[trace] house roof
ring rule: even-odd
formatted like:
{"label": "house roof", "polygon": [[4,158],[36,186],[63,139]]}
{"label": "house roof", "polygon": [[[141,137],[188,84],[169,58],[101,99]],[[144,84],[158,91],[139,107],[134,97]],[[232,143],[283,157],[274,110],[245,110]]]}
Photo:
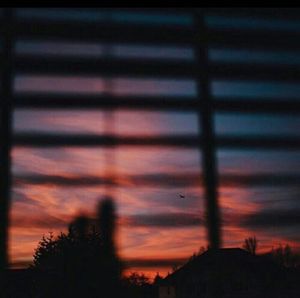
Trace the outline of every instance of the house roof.
{"label": "house roof", "polygon": [[163,281],[162,284],[168,284],[181,281],[183,279],[189,278],[192,276],[201,276],[204,272],[213,271],[215,270],[224,274],[229,271],[236,272],[242,271],[254,274],[257,272],[264,272],[269,271],[273,272],[279,269],[272,261],[265,257],[261,256],[255,256],[244,250],[239,248],[222,248],[224,249],[213,250],[209,250],[200,255],[193,257],[185,264],[173,273],[168,275]]}

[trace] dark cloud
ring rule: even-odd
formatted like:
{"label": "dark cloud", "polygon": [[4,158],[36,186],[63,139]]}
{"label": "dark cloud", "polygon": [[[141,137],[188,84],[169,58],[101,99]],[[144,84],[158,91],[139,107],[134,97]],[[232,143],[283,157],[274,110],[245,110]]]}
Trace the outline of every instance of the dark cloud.
{"label": "dark cloud", "polygon": [[258,213],[244,217],[241,222],[241,225],[248,227],[259,229],[270,228],[274,228],[293,227],[297,226],[300,228],[300,209],[293,209],[279,210],[275,210],[263,210]]}
{"label": "dark cloud", "polygon": [[80,187],[97,185],[106,184],[113,184],[113,181],[110,179],[106,179],[95,176],[72,176],[72,177],[56,175],[28,175],[24,176],[15,176],[14,180],[14,184],[16,185],[29,184],[37,185],[42,184],[53,184],[65,186],[72,186],[72,187],[76,186]]}
{"label": "dark cloud", "polygon": [[[78,176],[44,175],[16,175],[13,182],[17,185],[22,184],[54,184],[68,186],[85,186],[106,184],[117,185],[151,186],[172,187],[195,187],[203,185],[203,179],[200,173],[186,173],[182,174],[174,173],[163,174],[159,173],[155,173],[151,174],[114,177],[115,179],[111,177],[85,176]],[[226,187],[247,187],[270,186],[296,186],[300,180],[300,176],[287,174],[282,175],[276,174],[259,174],[255,173],[250,175],[241,174],[237,175],[231,174],[221,175],[220,180],[221,186]]]}
{"label": "dark cloud", "polygon": [[23,215],[14,215],[12,218],[11,224],[13,227],[24,228],[40,228],[45,229],[45,232],[47,232],[47,229],[61,229],[61,230],[67,226],[69,222],[65,219],[58,218],[47,214],[37,214],[33,216],[29,216],[25,214]]}
{"label": "dark cloud", "polygon": [[221,185],[224,186],[240,187],[242,186],[247,187],[270,186],[274,187],[283,186],[293,186],[298,185],[300,180],[300,176],[296,174],[290,175],[292,174],[282,174],[284,175],[277,174],[273,174],[269,173],[265,174],[253,173],[255,174],[240,174],[236,175],[232,174],[225,175],[221,175],[220,180]]}
{"label": "dark cloud", "polygon": [[170,228],[189,227],[198,226],[203,224],[203,218],[199,214],[185,213],[160,213],[158,214],[144,214],[134,215],[126,218],[126,222],[129,226],[136,227],[161,227]]}
{"label": "dark cloud", "polygon": [[[300,226],[300,210],[296,208],[297,209],[284,209],[262,210],[256,213],[247,215],[236,213],[226,209],[222,209],[222,221],[223,225],[232,226],[240,225],[249,228],[254,228],[259,229],[277,227],[289,227]],[[138,214],[121,218],[120,224],[123,224],[135,227],[165,227],[169,228],[186,227],[198,226],[204,224],[204,217],[203,212],[196,213],[188,212],[172,212],[168,213],[146,214]],[[64,227],[67,223],[65,219],[61,219],[45,214],[36,215],[33,217],[25,214],[21,216],[13,216],[13,226],[40,227],[49,228],[47,227],[59,228]],[[17,197],[17,201],[25,202],[26,198],[22,199],[22,196],[18,195]],[[28,203],[30,204],[30,199]]]}
{"label": "dark cloud", "polygon": [[32,199],[22,191],[18,189],[14,188],[12,194],[12,199],[13,203],[20,203],[25,204],[31,206],[39,206],[39,203],[36,201]]}
{"label": "dark cloud", "polygon": [[183,175],[181,174],[161,174],[156,174],[139,175],[131,176],[127,176],[115,177],[115,180],[111,177],[85,176],[75,176],[47,175],[25,175],[23,176],[19,175],[15,176],[14,181],[15,185],[26,184],[54,184],[68,186],[78,186],[80,187],[85,186],[106,184],[117,185],[130,185],[157,186],[176,187],[187,186],[198,186],[202,184],[200,174],[187,173]]}
{"label": "dark cloud", "polygon": [[[223,226],[239,227],[261,231],[273,229],[272,234],[274,234],[273,232],[277,231],[279,236],[283,234],[281,230],[287,228],[290,230],[299,231],[300,227],[300,210],[296,208],[297,209],[273,209],[267,210],[263,209],[255,213],[249,214],[240,214],[236,212],[233,212],[230,210],[223,209],[222,216],[222,222]],[[283,233],[287,235],[287,230]]]}

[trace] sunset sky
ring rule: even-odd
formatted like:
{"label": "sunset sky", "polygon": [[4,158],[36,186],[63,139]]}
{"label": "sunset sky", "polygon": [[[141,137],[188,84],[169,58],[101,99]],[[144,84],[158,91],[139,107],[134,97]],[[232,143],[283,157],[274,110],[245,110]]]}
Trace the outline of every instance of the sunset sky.
{"label": "sunset sky", "polygon": [[[145,268],[151,265],[151,260],[169,260],[170,264],[178,262],[207,244],[203,220],[204,201],[201,183],[201,153],[195,149],[182,149],[151,147],[121,147],[109,153],[113,156],[113,168],[118,184],[114,192],[119,218],[118,239],[120,255],[125,259],[140,259],[139,267],[131,270],[141,270],[153,274],[159,271],[164,275],[170,268],[171,264],[163,268],[159,261],[153,261],[159,268]],[[22,148],[16,147],[13,151],[13,168],[14,178],[10,250],[12,262],[29,261],[40,237],[50,231],[56,232],[65,231],[68,224],[77,214],[82,213],[93,216],[97,203],[106,192],[102,184],[89,184],[88,177],[104,177],[109,149],[97,148]],[[217,156],[220,173],[237,175],[234,182],[222,182],[219,191],[224,224],[223,229],[224,246],[229,247],[241,246],[244,238],[255,234],[258,239],[261,251],[265,251],[281,243],[300,249],[299,228],[299,186],[295,185],[282,186],[266,181],[261,183],[245,184],[241,178],[256,174],[261,181],[267,174],[271,175],[278,174],[299,175],[300,152],[219,150]],[[103,132],[103,112],[91,111],[41,111],[17,110],[14,115],[14,127],[16,132],[37,131],[99,134]],[[147,135],[197,133],[197,114],[180,112],[143,112],[121,111],[115,113],[114,133],[125,135]],[[260,124],[276,122],[271,126],[262,125],[263,129],[271,133],[277,124],[284,131],[288,125],[293,129],[288,132],[298,134],[299,120],[289,119],[285,122],[270,118],[246,117],[239,119],[239,129],[234,125],[235,115],[220,115],[216,120],[216,131],[222,133],[240,133],[246,130],[249,134],[259,132],[256,127]],[[85,186],[73,184],[66,186],[60,184],[60,178],[87,176],[87,182]],[[55,178],[43,182],[35,181],[36,174],[53,176]],[[177,175],[178,179],[167,178],[171,174]],[[184,194],[185,198],[180,198],[180,194]],[[273,133],[280,132],[280,128]]]}
{"label": "sunset sky", "polygon": [[[16,147],[12,151],[13,165],[12,169],[13,179],[10,236],[10,261],[15,268],[30,263],[35,249],[42,236],[50,231],[57,233],[64,231],[75,216],[82,213],[94,217],[95,208],[106,192],[101,180],[108,171],[114,174],[116,185],[113,190],[118,214],[117,241],[120,255],[123,260],[131,260],[131,271],[142,271],[152,276],[158,272],[164,275],[171,270],[172,265],[180,263],[207,244],[204,223],[204,201],[202,184],[201,153],[198,149],[180,148],[124,146],[115,149],[71,147],[43,148]],[[229,150],[218,149],[217,162],[220,175],[219,199],[223,221],[222,234],[224,247],[241,247],[244,239],[256,235],[260,252],[265,252],[280,244],[290,244],[295,250],[300,251],[299,222],[300,207],[299,202],[300,152],[295,150],[286,151],[274,150]],[[13,116],[14,133],[81,134],[101,135],[107,133],[125,136],[201,135],[198,125],[198,116],[196,112],[147,111],[115,110],[110,115],[100,110],[67,110],[15,109]],[[108,91],[114,96],[123,96],[184,97],[188,100],[198,98],[196,80],[177,78],[139,78],[116,77],[109,80],[100,77],[82,76],[41,75],[37,73],[22,73],[15,76],[14,89],[15,94],[53,94],[100,95]],[[194,52],[191,47],[149,46],[134,44],[112,44],[108,55],[103,44],[77,42],[18,40],[15,47],[16,54],[55,57],[71,55],[81,58],[111,56],[121,59],[164,59],[185,61],[194,64]],[[263,135],[300,137],[300,117],[293,115],[282,115],[215,113],[214,118],[216,136],[246,136]],[[212,95],[219,100],[264,99],[282,100],[286,98],[299,100],[300,88],[298,84],[267,81],[256,81],[212,80]],[[211,48],[208,53],[211,61],[237,63],[245,60],[249,63],[260,63],[267,60],[271,63],[300,64],[300,53],[277,51],[254,51],[250,53],[243,49]],[[233,26],[230,21],[212,18],[207,21],[216,26]],[[178,22],[182,25],[190,26],[189,19],[179,16]],[[47,13],[48,18],[59,18],[59,14]],[[239,19],[239,26],[245,27],[250,24]],[[269,26],[264,23],[252,22],[252,26]],[[77,177],[82,183],[71,182],[67,185],[66,180],[75,181]],[[276,176],[288,176],[283,182]],[[78,20],[85,16],[77,14]],[[138,23],[142,20],[132,18]],[[287,30],[292,28],[281,25]],[[170,18],[169,22],[177,22]],[[225,178],[231,175],[232,179]]]}

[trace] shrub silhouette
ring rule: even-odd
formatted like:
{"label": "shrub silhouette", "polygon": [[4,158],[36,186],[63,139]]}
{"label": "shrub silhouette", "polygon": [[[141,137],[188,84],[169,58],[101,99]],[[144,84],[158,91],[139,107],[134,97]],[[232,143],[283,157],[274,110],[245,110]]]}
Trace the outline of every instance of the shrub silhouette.
{"label": "shrub silhouette", "polygon": [[35,252],[33,264],[31,268],[34,273],[34,294],[38,297],[121,297],[121,271],[122,267],[115,250],[114,241],[115,210],[114,205],[111,199],[106,198],[99,207],[97,223],[93,225],[89,225],[88,219],[84,217],[79,217],[69,226],[69,230],[67,234],[62,233],[56,238],[50,233],[48,237],[43,237],[40,242]]}

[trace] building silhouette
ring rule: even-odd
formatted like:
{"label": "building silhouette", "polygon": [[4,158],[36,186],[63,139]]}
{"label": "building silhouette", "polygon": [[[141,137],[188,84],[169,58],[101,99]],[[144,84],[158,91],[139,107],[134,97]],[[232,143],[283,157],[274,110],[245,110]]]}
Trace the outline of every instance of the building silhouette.
{"label": "building silhouette", "polygon": [[161,281],[159,285],[159,298],[197,298],[224,297],[228,298],[241,297],[245,298],[276,297],[299,297],[299,289],[296,288],[296,281],[293,286],[288,282],[292,280],[290,275],[284,268],[279,266],[266,256],[257,256],[239,248],[225,248],[217,250],[209,250],[200,255],[192,257],[187,263]]}

